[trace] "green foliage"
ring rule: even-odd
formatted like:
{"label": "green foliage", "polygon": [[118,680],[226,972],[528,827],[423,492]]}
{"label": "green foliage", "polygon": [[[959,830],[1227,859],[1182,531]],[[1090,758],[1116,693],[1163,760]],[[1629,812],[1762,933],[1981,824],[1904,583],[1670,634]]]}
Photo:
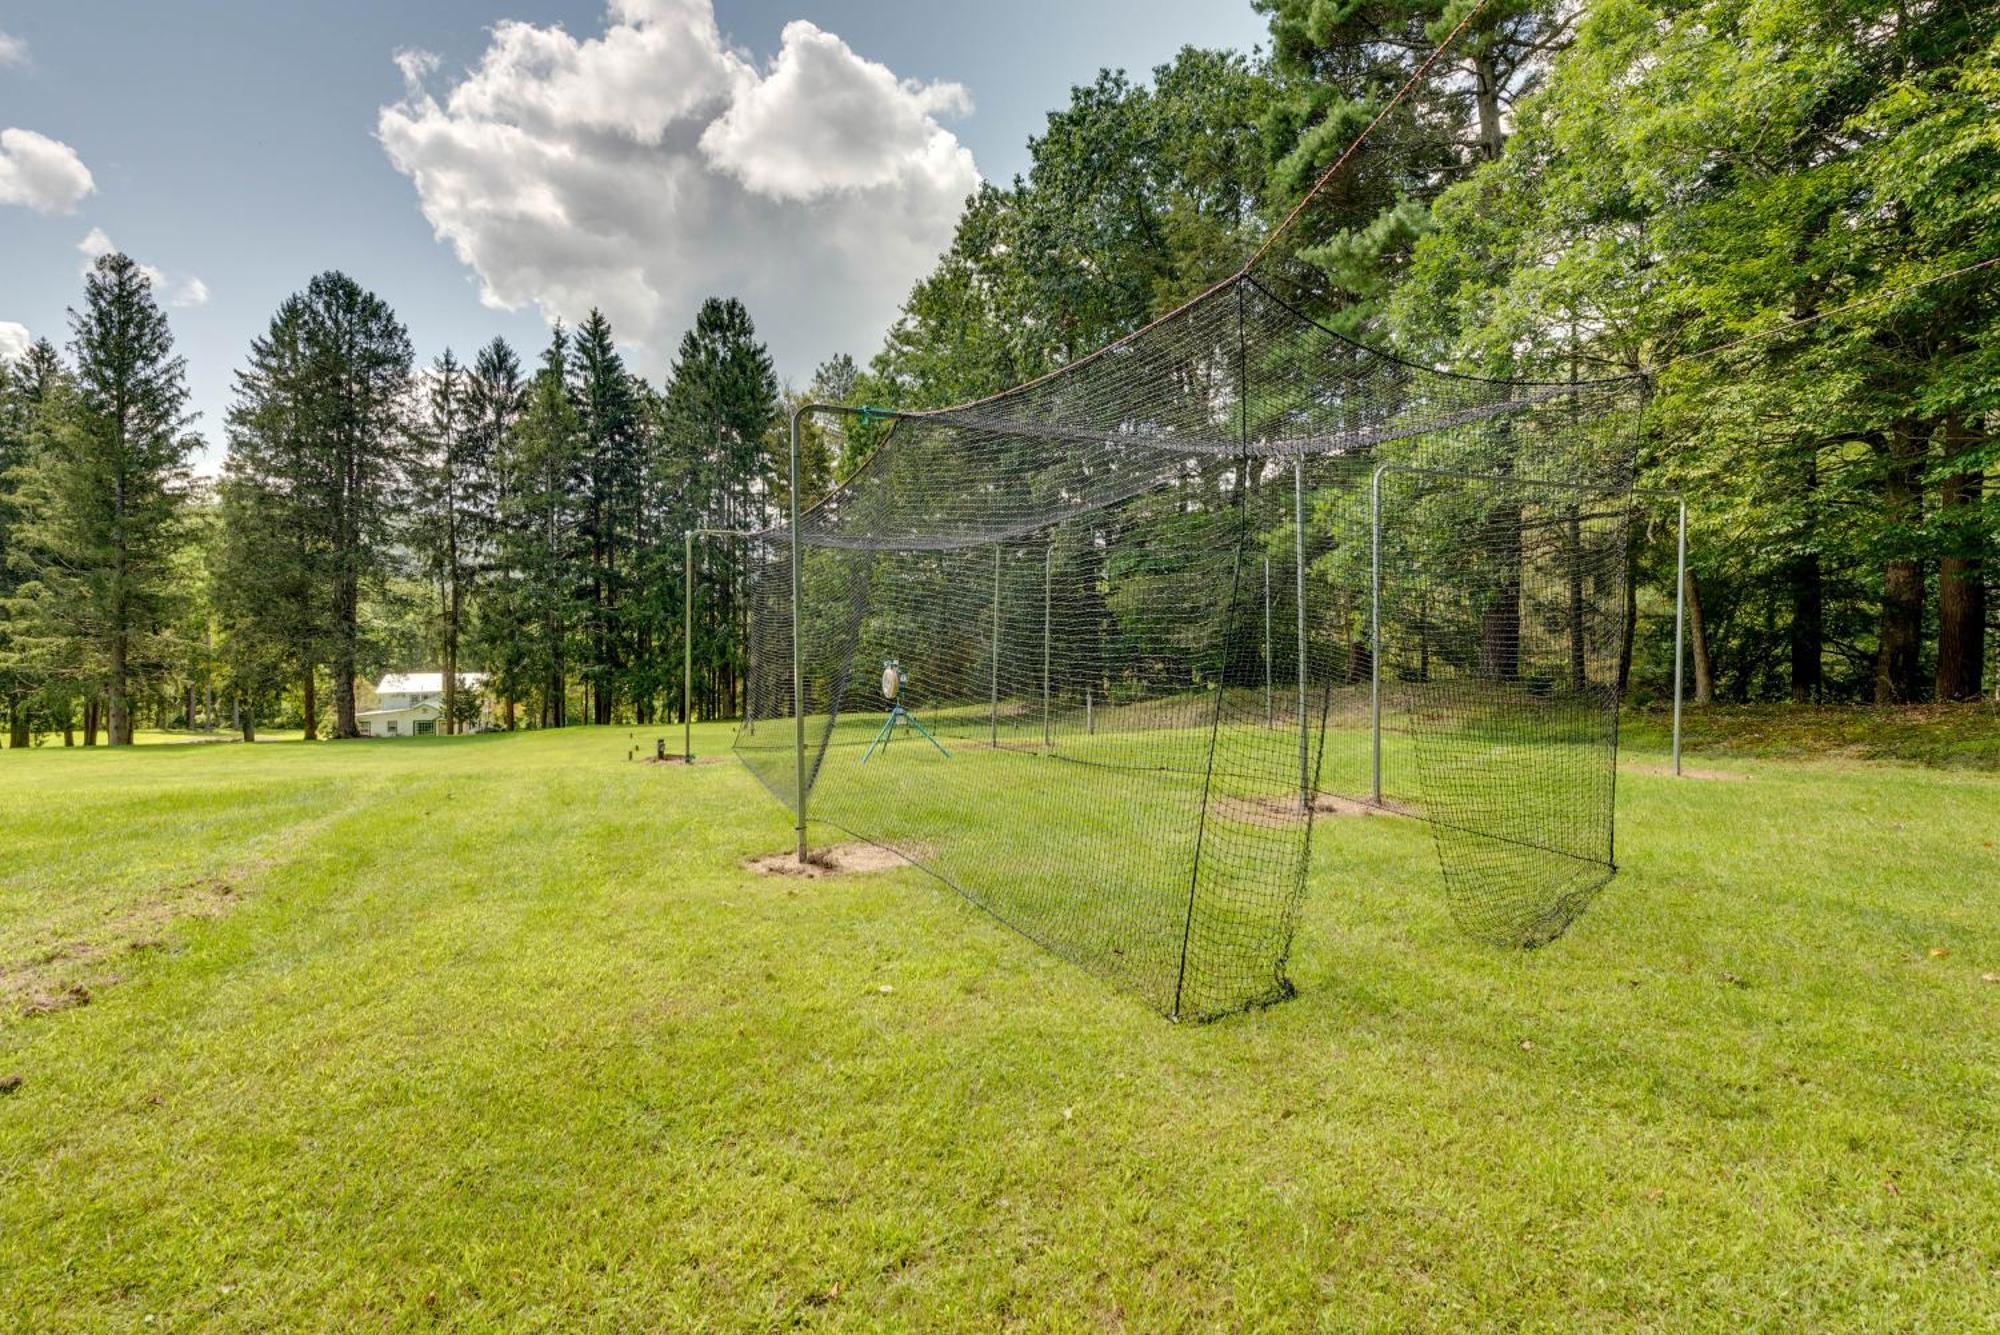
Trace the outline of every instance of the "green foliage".
{"label": "green foliage", "polygon": [[[354,681],[371,648],[364,633],[364,599],[384,589],[403,512],[398,492],[411,456],[412,349],[407,334],[386,303],[343,274],[329,271],[281,304],[266,333],[254,341],[229,415],[230,449],[222,488],[224,521],[229,527],[218,603],[234,632],[246,638],[238,659],[247,695],[268,698],[279,662],[287,658],[307,684],[321,662],[332,667],[336,736],[356,736]],[[315,710],[308,703],[303,723],[309,736],[316,730]]]}
{"label": "green foliage", "polygon": [[1269,84],[1243,56],[1188,48],[1155,71],[1151,88],[1106,70],[1092,84],[1073,89],[1070,106],[1050,115],[1045,132],[1031,141],[1032,169],[1008,188],[985,184],[969,199],[951,246],[933,273],[916,286],[861,386],[865,401],[896,407],[937,407],[986,396],[1071,361],[1169,311],[1237,270],[1246,258],[1264,166],[1260,117]]}
{"label": "green foliage", "polygon": [[168,561],[180,537],[180,510],[192,440],[187,435],[185,362],[173,353],[172,335],[139,265],[122,253],[100,257],[87,276],[84,308],[71,314],[73,365],[67,374],[40,373],[25,455],[15,467],[7,556],[17,580],[7,601],[11,662],[36,677],[104,691],[111,743],[130,744],[132,692],[137,681],[172,657],[168,642],[178,590]]}
{"label": "green foliage", "polygon": [[1617,0],[1592,7],[1545,89],[1523,103],[1505,155],[1444,195],[1393,308],[1395,326],[1420,354],[1488,369],[1556,376],[1645,368],[1658,376],[1644,481],[1687,491],[1696,523],[1692,540],[1716,678],[1727,695],[1915,699],[1929,688],[1919,650],[1964,610],[1928,602],[1940,560],[1978,561],[1995,526],[1975,473],[1992,456],[1997,311],[1989,274],[1903,289],[2000,252],[1991,89],[1996,25],[1991,14],[1951,7],[1914,13],[1871,2],[1830,9],[1781,0],[1654,4]]}

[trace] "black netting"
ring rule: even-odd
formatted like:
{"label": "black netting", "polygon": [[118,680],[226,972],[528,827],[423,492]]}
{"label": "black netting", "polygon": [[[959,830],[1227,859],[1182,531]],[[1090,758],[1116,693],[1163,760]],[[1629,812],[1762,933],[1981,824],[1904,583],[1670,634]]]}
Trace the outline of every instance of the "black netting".
{"label": "black netting", "polygon": [[[1625,613],[1628,466],[1639,394],[1637,381],[1535,384],[1470,379],[1418,368],[1338,338],[1245,275],[1098,356],[1004,396],[936,413],[900,416],[863,472],[804,516],[797,534],[807,816],[905,854],[1032,939],[1120,981],[1172,1016],[1209,1017],[1279,998],[1317,810],[1332,797],[1381,804],[1432,824],[1456,921],[1480,939],[1532,946],[1559,934],[1610,875],[1616,659]],[[753,540],[748,711],[736,751],[795,812],[800,802],[792,640],[794,534],[782,527]],[[903,664],[910,718],[890,720],[879,682],[885,659]]]}

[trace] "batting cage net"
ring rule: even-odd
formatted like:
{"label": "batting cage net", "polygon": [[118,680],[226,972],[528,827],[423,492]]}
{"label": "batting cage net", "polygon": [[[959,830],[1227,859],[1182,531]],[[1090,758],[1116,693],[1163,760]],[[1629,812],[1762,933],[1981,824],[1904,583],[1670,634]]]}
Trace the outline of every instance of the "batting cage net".
{"label": "batting cage net", "polygon": [[1430,824],[1455,922],[1477,939],[1529,947],[1561,934],[1612,874],[1617,661],[1627,609],[1626,537],[1640,381],[1526,382],[1477,379],[1418,367],[1347,340],[1309,318],[1265,275],[1247,271],[1161,321],[1052,376],[990,399],[938,412],[899,414],[859,474],[790,524],[751,539],[748,709],[735,749],[750,770],[801,818],[895,850],[1045,947],[1109,976],[1172,1017],[1209,1018],[1287,996],[1286,963],[1312,854],[1313,818],[1335,803],[1369,803]]}

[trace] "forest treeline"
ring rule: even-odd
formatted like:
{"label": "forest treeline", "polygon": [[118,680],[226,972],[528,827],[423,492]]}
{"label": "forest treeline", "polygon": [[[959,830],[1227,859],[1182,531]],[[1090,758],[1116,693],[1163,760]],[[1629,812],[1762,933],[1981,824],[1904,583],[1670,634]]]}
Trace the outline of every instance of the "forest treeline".
{"label": "forest treeline", "polygon": [[[2000,12],[1988,5],[1786,0],[1488,2],[1332,186],[1312,196],[1274,261],[1313,272],[1317,316],[1342,332],[1436,365],[1512,378],[1649,375],[1640,482],[1685,493],[1693,517],[1689,603],[1698,696],[1905,702],[1977,696],[1993,679],[2000,391],[2000,270],[1970,268],[2000,254]],[[783,502],[782,427],[789,402],[740,302],[708,301],[657,382],[625,364],[601,315],[522,353],[501,342],[418,367],[408,333],[382,298],[329,271],[281,305],[237,372],[220,478],[194,480],[184,370],[140,265],[109,255],[91,272],[64,351],[45,341],[0,374],[0,690],[15,745],[44,732],[129,738],[135,716],[352,735],[356,680],[388,667],[484,671],[509,725],[656,720],[679,708],[682,532],[765,524]],[[1144,84],[1106,71],[1050,116],[1023,177],[976,191],[949,246],[865,366],[835,354],[797,397],[922,409],[979,397],[1042,374],[1154,319],[1236,270],[1467,12],[1467,3],[1260,0],[1271,44],[1255,54],[1187,49]],[[744,577],[729,543],[701,543],[694,647],[699,715],[729,716],[740,707]],[[817,494],[864,462],[880,424],[808,430],[804,490]],[[1663,514],[1645,524],[1631,554],[1642,611],[1672,599],[1672,545]],[[1664,685],[1668,622],[1652,616],[1631,660],[1636,694]]]}
{"label": "forest treeline", "polygon": [[[785,496],[772,463],[785,408],[770,359],[741,303],[718,298],[703,304],[660,385],[627,369],[608,322],[595,311],[573,330],[558,325],[530,365],[497,337],[464,363],[449,350],[419,369],[408,334],[386,302],[338,271],[321,274],[280,305],[237,373],[220,477],[192,479],[184,368],[140,264],[114,253],[93,266],[66,357],[44,340],[0,376],[7,454],[3,687],[15,746],[43,733],[127,742],[140,714],[165,725],[302,728],[306,736],[357,736],[357,686],[383,669],[443,666],[448,731],[479,716],[478,702],[456,690],[460,673],[482,672],[504,727],[653,720],[681,705],[684,533],[694,527],[757,528]],[[694,621],[695,710],[707,718],[735,713],[741,690],[742,574],[734,546],[702,545]],[[835,359],[812,388],[837,396],[853,372]]]}

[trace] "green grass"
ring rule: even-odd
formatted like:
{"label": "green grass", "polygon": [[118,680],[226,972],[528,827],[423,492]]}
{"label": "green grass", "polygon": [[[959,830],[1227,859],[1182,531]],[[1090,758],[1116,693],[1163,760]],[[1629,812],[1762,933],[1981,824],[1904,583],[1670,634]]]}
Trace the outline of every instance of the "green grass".
{"label": "green grass", "polygon": [[1568,937],[1529,955],[1468,945],[1448,926],[1426,829],[1394,818],[1322,820],[1288,1003],[1205,1026],[1179,1026],[1026,942],[915,870],[813,881],[754,877],[740,862],[787,846],[790,820],[738,766],[633,765],[625,729],[340,745],[198,746],[0,753],[9,856],[0,865],[0,1073],[22,1078],[0,1101],[0,1311],[22,1329],[955,1328],[1991,1328],[2000,1311],[2000,992],[2000,777],[1881,764],[1709,761],[1748,780],[1671,781],[1643,754],[1618,785],[1622,874]]}
{"label": "green grass", "polygon": [[[1780,704],[1687,706],[1684,711],[1684,745],[1689,754],[1794,759],[1859,759],[2000,772],[2000,706],[1991,701],[1888,707],[1849,705],[1802,707]],[[1638,745],[1666,749],[1671,735],[1671,712],[1656,708],[1626,714],[1626,738]]]}

